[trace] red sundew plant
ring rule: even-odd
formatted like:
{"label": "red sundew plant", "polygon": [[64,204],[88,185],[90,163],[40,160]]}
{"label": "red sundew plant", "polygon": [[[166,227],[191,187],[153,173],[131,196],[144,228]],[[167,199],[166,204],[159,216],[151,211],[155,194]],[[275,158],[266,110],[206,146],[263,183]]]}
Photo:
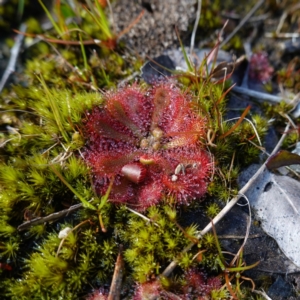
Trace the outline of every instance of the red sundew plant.
{"label": "red sundew plant", "polygon": [[263,52],[254,53],[251,57],[250,62],[249,75],[250,79],[256,80],[261,82],[263,83],[269,81],[274,71],[273,67],[271,66],[269,62],[267,53],[262,51]]}
{"label": "red sundew plant", "polygon": [[[159,280],[154,280],[146,282],[141,284],[137,284],[134,295],[133,300],[155,299],[164,299],[168,300],[179,299],[183,300],[196,299],[212,299],[211,295],[213,291],[219,291],[222,287],[222,283],[220,278],[216,277],[208,277],[202,272],[196,269],[190,269],[185,272],[184,276],[183,285],[174,289],[175,286],[173,287],[174,291],[169,291],[164,289]],[[218,297],[217,299],[222,299]]]}
{"label": "red sundew plant", "polygon": [[137,285],[133,299],[134,300],[153,299],[158,299],[161,294],[162,288],[159,282],[160,281],[155,280],[153,281],[152,281]]}
{"label": "red sundew plant", "polygon": [[212,168],[211,157],[203,148],[200,140],[206,135],[206,120],[192,110],[190,96],[181,92],[171,81],[166,83],[159,83],[148,89],[142,89],[136,85],[125,87],[117,91],[106,94],[104,107],[96,107],[87,116],[85,127],[85,134],[88,141],[84,156],[87,162],[92,168],[94,185],[97,193],[104,194],[113,179],[113,184],[109,199],[114,202],[128,204],[142,211],[166,197],[179,204],[188,204],[192,200],[200,198],[205,194],[208,180],[208,175]]}
{"label": "red sundew plant", "polygon": [[[195,296],[200,297],[204,297],[202,298],[196,298],[199,299],[207,299],[203,296],[209,296],[213,290],[218,290],[222,287],[222,283],[220,278],[216,277],[212,277],[206,278],[205,274],[195,269],[191,269],[185,272],[186,283],[183,287],[184,293],[184,295],[187,295],[192,294],[195,298]],[[190,297],[187,298],[190,299]]]}
{"label": "red sundew plant", "polygon": [[106,289],[102,288],[101,288],[97,290],[96,290],[86,297],[85,300],[107,300],[108,298],[108,291]]}

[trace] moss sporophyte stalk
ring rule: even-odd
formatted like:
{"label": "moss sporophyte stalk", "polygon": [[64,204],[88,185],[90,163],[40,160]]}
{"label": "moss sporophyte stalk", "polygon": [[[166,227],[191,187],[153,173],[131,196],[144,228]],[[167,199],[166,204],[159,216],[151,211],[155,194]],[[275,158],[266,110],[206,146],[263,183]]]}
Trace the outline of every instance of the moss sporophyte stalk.
{"label": "moss sporophyte stalk", "polygon": [[105,104],[103,108],[97,107],[87,114],[87,119],[84,129],[87,145],[83,155],[92,170],[94,183],[97,193],[104,194],[110,181],[114,181],[109,198],[114,203],[125,203],[138,210],[142,211],[168,197],[174,202],[180,204],[188,204],[191,200],[199,199],[204,195],[212,166],[211,157],[201,144],[201,140],[206,135],[206,120],[191,109],[191,103],[188,93],[184,95],[174,83],[170,82],[158,83],[151,88],[143,89],[136,85],[130,86],[105,94]]}

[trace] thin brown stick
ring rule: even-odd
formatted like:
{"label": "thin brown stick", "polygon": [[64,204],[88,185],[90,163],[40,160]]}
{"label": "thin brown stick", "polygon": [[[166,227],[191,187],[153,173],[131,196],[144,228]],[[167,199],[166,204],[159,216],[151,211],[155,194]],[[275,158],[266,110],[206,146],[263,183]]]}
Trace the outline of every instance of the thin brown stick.
{"label": "thin brown stick", "polygon": [[[245,236],[241,235],[218,235],[218,239],[245,239]],[[262,237],[262,235],[260,234],[252,234],[254,235],[250,235],[249,234],[248,239],[253,239]]]}
{"label": "thin brown stick", "polygon": [[263,0],[258,1],[255,5],[249,12],[241,21],[235,28],[227,38],[220,44],[220,48],[221,48],[237,33],[244,25],[252,16],[259,8],[265,1]]}
{"label": "thin brown stick", "polygon": [[67,209],[57,212],[56,212],[44,217],[38,217],[34,219],[27,221],[23,223],[17,227],[18,231],[23,231],[32,226],[49,222],[53,222],[78,209],[82,207],[83,206],[82,203],[80,203],[70,207]]}
{"label": "thin brown stick", "polygon": [[279,34],[275,33],[270,33],[266,32],[264,36],[267,38],[271,38],[284,39],[284,38],[289,39],[298,38],[300,35],[300,33],[277,33]]}
{"label": "thin brown stick", "polygon": [[295,11],[300,9],[300,3],[298,3],[294,5],[285,10],[281,17],[276,30],[275,33],[277,37],[278,33],[279,35],[286,19],[289,14],[295,12]]}
{"label": "thin brown stick", "polygon": [[[11,74],[15,72],[16,65],[17,59],[19,55],[21,47],[23,43],[24,36],[22,33],[18,33],[17,37],[16,38],[15,43],[11,50],[11,55],[8,64],[2,77],[0,83],[0,93],[1,93]],[[24,23],[22,23],[20,27],[20,31],[25,31],[27,27],[28,26]]]}
{"label": "thin brown stick", "polygon": [[289,100],[284,97],[273,95],[266,93],[260,92],[253,90],[248,89],[240,86],[234,86],[232,90],[234,92],[245,95],[250,97],[255,98],[260,102],[264,102],[266,101],[270,102],[274,104],[280,103],[283,100]]}
{"label": "thin brown stick", "polygon": [[140,14],[123,30],[117,35],[117,40],[121,37],[126,34],[138,23],[145,13],[145,10],[142,10]]}
{"label": "thin brown stick", "polygon": [[123,274],[124,264],[122,253],[123,249],[123,247],[121,244],[120,247],[119,252],[115,266],[114,272],[112,280],[108,297],[108,300],[118,300],[120,299],[120,295],[122,283]]}
{"label": "thin brown stick", "polygon": [[77,46],[84,45],[92,45],[96,44],[97,45],[101,43],[102,41],[97,39],[93,39],[81,41],[67,40],[62,40],[58,39],[48,38],[43,35],[39,35],[26,33],[18,30],[12,30],[15,32],[23,35],[29,37],[37,38],[43,41],[45,41],[51,43],[67,45],[73,45]]}
{"label": "thin brown stick", "polygon": [[249,107],[248,105],[242,114],[239,118],[237,122],[232,126],[232,128],[225,133],[220,136],[219,138],[222,139],[229,135],[230,134],[241,124],[245,117],[248,113],[251,108],[250,104]]}
{"label": "thin brown stick", "polygon": [[[82,41],[66,40],[62,40],[58,39],[48,38],[43,35],[39,35],[31,34],[16,30],[12,30],[15,32],[21,35],[26,36],[37,38],[38,38],[49,43],[52,43],[66,45],[72,45],[76,46],[87,45],[98,45],[106,41],[102,41],[97,39],[91,39]],[[137,24],[144,14],[146,12],[143,10],[138,16],[136,19],[131,22],[127,28],[126,28],[115,37],[116,40],[120,39],[119,38],[127,33]]]}
{"label": "thin brown stick", "polygon": [[260,291],[256,290],[253,290],[253,292],[260,295],[266,299],[267,300],[272,300],[272,298],[271,298],[266,294],[264,290]]}

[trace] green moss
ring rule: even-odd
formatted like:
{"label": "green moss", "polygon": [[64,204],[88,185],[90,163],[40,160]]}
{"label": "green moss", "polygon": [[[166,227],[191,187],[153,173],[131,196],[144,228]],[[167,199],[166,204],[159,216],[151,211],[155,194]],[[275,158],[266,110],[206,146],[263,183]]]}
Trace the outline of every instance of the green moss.
{"label": "green moss", "polygon": [[1,256],[6,258],[10,260],[16,260],[20,244],[20,240],[17,238],[10,238],[10,239],[2,244],[2,246],[0,243],[0,250]]}
{"label": "green moss", "polygon": [[213,300],[217,300],[228,299],[229,296],[230,298],[230,293],[225,289],[221,289],[219,290],[212,290],[211,293],[211,299]]}
{"label": "green moss", "polygon": [[207,207],[206,212],[208,217],[212,219],[219,213],[220,209],[220,208],[216,203],[212,203]]}

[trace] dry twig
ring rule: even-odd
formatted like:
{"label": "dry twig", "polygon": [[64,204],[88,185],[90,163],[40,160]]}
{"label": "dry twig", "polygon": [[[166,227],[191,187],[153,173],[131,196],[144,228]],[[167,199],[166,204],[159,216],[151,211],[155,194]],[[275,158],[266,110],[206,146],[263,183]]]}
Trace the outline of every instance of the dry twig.
{"label": "dry twig", "polygon": [[[15,72],[15,68],[18,56],[19,55],[21,46],[23,42],[24,36],[22,33],[19,33],[16,38],[15,44],[14,45],[11,50],[11,56],[9,62],[1,79],[0,84],[0,93],[1,93],[5,85],[11,74]],[[23,23],[22,25],[21,23],[20,30],[21,32],[25,32],[27,27],[27,25]]]}
{"label": "dry twig", "polygon": [[[80,203],[70,207],[67,209],[57,212],[56,212],[44,217],[38,217],[34,219],[27,221],[17,227],[18,231],[23,231],[30,227],[34,225],[42,224],[48,222],[53,222],[78,209],[82,207],[83,205],[84,204]],[[93,200],[89,201],[90,202]]]}
{"label": "dry twig", "polygon": [[123,274],[124,264],[122,253],[123,248],[121,244],[120,247],[119,252],[115,266],[114,272],[112,280],[108,297],[108,300],[118,300],[120,299],[120,295],[122,283]]}
{"label": "dry twig", "polygon": [[255,290],[253,292],[262,296],[267,300],[272,300],[266,293],[263,289],[262,291]]}
{"label": "dry twig", "polygon": [[260,1],[256,3],[256,4],[249,12],[241,21],[235,28],[227,38],[220,44],[220,48],[221,48],[237,33],[245,24],[259,8],[264,2],[264,0],[260,0]]}

